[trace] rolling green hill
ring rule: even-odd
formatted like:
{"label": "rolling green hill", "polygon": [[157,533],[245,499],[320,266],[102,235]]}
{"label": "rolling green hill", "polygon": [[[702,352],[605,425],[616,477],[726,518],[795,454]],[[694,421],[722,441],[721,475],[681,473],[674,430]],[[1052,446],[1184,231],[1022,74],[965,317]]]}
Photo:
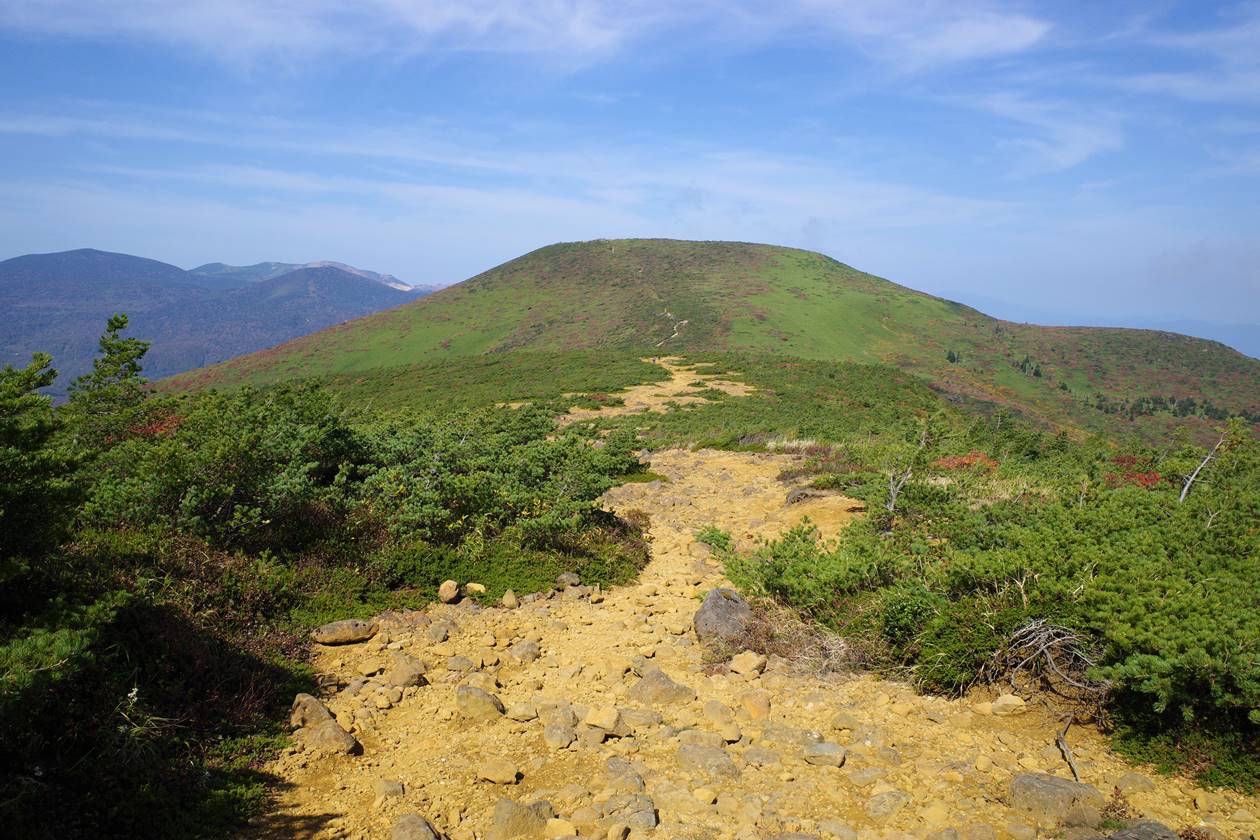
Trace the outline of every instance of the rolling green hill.
{"label": "rolling green hill", "polygon": [[[273,348],[181,376],[171,384],[182,389],[322,377],[349,383],[372,377],[393,377],[399,389],[409,375],[434,376],[446,362],[523,351],[601,351],[609,356],[679,353],[695,356],[731,351],[822,360],[888,364],[910,372],[947,396],[1010,408],[1070,430],[1112,428],[1118,416],[1146,435],[1160,434],[1179,421],[1202,425],[1241,412],[1260,423],[1260,363],[1215,342],[1161,332],[1124,329],[1043,327],[999,321],[964,305],[920,293],[811,252],[757,244],[660,240],[602,240],[546,246],[422,300],[318,332]],[[515,396],[506,382],[505,398]]]}

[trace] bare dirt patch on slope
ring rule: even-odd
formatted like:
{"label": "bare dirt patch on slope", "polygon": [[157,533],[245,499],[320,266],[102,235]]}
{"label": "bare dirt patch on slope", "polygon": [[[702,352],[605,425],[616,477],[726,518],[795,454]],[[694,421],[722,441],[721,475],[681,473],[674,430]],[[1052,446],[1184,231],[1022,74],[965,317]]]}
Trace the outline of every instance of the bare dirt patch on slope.
{"label": "bare dirt patch on slope", "polygon": [[623,400],[622,404],[596,408],[574,407],[558,419],[562,426],[602,418],[650,412],[666,412],[672,405],[685,406],[705,404],[711,401],[695,392],[711,388],[736,397],[749,395],[755,390],[752,386],[728,378],[697,372],[701,365],[684,363],[679,357],[660,357],[653,359],[644,359],[662,367],[670,373],[669,380],[632,386],[613,395]]}

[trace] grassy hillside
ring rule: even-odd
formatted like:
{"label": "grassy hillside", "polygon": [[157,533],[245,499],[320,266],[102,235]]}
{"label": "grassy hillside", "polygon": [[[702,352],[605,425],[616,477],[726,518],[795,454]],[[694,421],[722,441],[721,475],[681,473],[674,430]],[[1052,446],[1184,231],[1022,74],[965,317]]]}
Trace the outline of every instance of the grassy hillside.
{"label": "grassy hillside", "polygon": [[1016,409],[1055,425],[1098,430],[1122,416],[1141,432],[1156,435],[1187,416],[1205,422],[1243,412],[1260,421],[1260,363],[1217,343],[1162,332],[1095,328],[1046,328],[1000,321],[968,307],[902,287],[815,253],[767,245],[661,240],[602,240],[549,245],[420,301],[316,333],[272,349],[179,377],[175,387],[192,388],[281,381],[314,376],[381,376],[381,369],[433,364],[512,351],[604,350],[633,354],[745,351],[819,360],[890,364],[920,377],[941,392]]}

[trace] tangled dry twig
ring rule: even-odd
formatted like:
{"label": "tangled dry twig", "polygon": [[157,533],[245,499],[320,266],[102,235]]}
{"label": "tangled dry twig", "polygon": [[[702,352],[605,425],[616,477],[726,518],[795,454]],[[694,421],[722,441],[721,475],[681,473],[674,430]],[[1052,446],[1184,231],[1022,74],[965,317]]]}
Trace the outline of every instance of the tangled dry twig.
{"label": "tangled dry twig", "polygon": [[1086,673],[1097,664],[1090,649],[1089,639],[1071,628],[1053,624],[1043,618],[1030,621],[1014,632],[985,669],[984,678],[989,682],[1008,681],[1016,694],[1031,689],[1051,690],[1077,706],[1076,714],[1086,719],[1100,720],[1110,686],[1107,682],[1090,679]]}

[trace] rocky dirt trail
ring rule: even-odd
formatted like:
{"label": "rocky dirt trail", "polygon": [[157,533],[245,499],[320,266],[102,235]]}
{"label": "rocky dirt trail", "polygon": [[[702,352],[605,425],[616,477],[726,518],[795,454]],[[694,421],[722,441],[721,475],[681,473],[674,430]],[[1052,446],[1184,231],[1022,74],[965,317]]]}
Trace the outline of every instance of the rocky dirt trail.
{"label": "rocky dirt trail", "polygon": [[703,404],[709,401],[694,392],[707,388],[714,388],[732,396],[745,396],[753,392],[752,386],[734,380],[696,372],[697,365],[684,364],[679,357],[660,357],[646,360],[654,362],[670,373],[670,378],[663,381],[632,386],[615,394],[625,401],[622,405],[605,406],[597,409],[575,407],[560,418],[559,422],[563,425],[604,417],[617,416],[654,411],[665,411],[671,402],[683,406]]}
{"label": "rocky dirt trail", "polygon": [[[861,675],[801,673],[787,661],[747,653],[717,663],[700,640],[740,620],[739,603],[716,597],[720,622],[696,617],[704,597],[727,582],[693,533],[714,523],[746,541],[777,535],[807,515],[831,536],[855,514],[855,502],[836,495],[785,504],[789,488],[775,479],[792,456],[742,453],[667,451],[653,454],[650,467],[668,481],[617,487],[606,498],[613,510],[642,510],[651,516],[652,559],[636,585],[603,592],[562,580],[558,592],[507,599],[509,606],[479,607],[470,600],[321,629],[317,648],[315,664],[328,696],[295,702],[296,743],[269,768],[283,780],[274,811],[254,827],[257,837],[432,838],[590,837],[609,838],[933,838],[937,840],[1098,836],[1104,795],[1121,789],[1134,814],[1175,828],[1206,826],[1204,837],[1244,837],[1256,831],[1257,804],[1235,794],[1204,793],[1187,782],[1138,773],[1109,752],[1102,737],[1087,728],[1072,728],[1072,748],[1085,785],[1075,785],[1053,739],[1060,722],[1054,710],[1013,698],[950,700],[918,696],[906,685]],[[1172,837],[1148,824],[1120,838]]]}

